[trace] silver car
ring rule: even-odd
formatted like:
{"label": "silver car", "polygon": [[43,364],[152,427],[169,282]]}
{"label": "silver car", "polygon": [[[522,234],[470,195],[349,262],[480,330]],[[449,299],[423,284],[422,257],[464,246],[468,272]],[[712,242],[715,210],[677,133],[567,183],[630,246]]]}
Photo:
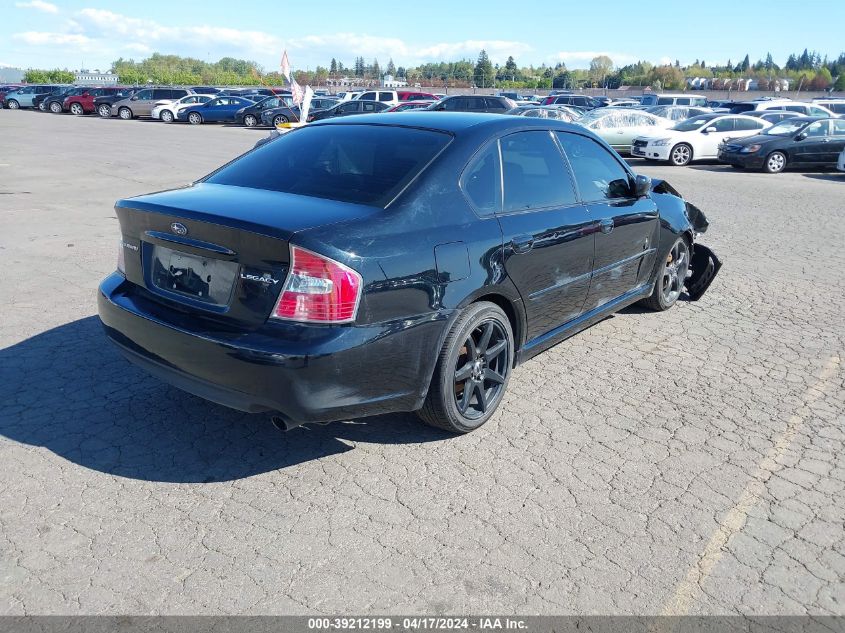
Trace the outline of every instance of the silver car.
{"label": "silver car", "polygon": [[112,116],[117,116],[122,119],[127,120],[138,117],[150,117],[153,109],[163,101],[174,101],[193,93],[191,89],[177,88],[148,88],[138,91],[128,98],[115,102],[111,107]]}

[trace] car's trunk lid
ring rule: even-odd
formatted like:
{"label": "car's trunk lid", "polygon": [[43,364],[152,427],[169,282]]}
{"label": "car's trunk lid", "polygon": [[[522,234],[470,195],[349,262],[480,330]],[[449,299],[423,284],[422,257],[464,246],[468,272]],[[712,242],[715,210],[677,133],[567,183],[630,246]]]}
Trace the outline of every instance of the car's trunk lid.
{"label": "car's trunk lid", "polygon": [[289,265],[289,240],[297,231],[375,212],[375,208],[264,190],[207,184],[118,201],[115,208],[121,227],[126,277],[149,299],[212,322],[256,329],[266,322],[282,288]]}

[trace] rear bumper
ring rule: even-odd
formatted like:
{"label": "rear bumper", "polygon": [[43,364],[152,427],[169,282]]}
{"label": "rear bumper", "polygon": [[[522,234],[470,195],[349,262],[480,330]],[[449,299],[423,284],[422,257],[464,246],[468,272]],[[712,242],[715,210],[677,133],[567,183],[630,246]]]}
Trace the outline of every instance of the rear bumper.
{"label": "rear bumper", "polygon": [[274,411],[293,423],[326,422],[420,408],[426,394],[437,353],[451,313],[435,313],[417,319],[367,326],[314,326],[290,323],[268,324],[256,331],[208,330],[184,315],[173,313],[173,319],[167,319],[168,310],[133,291],[134,286],[116,272],[103,280],[98,293],[98,311],[107,336],[129,360],[165,382],[206,399],[239,410],[251,412]]}

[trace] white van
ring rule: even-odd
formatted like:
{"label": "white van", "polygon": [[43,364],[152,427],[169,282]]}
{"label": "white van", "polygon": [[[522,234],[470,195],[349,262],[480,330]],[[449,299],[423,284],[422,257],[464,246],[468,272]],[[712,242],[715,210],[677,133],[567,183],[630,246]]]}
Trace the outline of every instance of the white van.
{"label": "white van", "polygon": [[360,94],[356,99],[361,100],[377,101],[388,104],[392,106],[398,105],[400,101],[399,100],[397,91],[389,90],[378,90],[376,91],[367,91]]}
{"label": "white van", "polygon": [[845,116],[845,98],[817,98],[812,99],[812,104],[814,105],[823,107],[840,116]]}
{"label": "white van", "polygon": [[702,107],[707,107],[707,98],[702,96],[692,96],[688,94],[665,94],[647,93],[642,96],[641,101],[641,106],[672,105],[680,105]]}

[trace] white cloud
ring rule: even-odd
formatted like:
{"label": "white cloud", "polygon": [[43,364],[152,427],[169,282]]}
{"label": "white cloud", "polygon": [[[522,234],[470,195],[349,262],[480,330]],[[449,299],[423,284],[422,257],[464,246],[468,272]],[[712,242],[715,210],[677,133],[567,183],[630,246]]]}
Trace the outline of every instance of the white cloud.
{"label": "white cloud", "polygon": [[593,58],[599,56],[607,56],[613,61],[615,66],[619,66],[629,64],[637,61],[637,58],[628,54],[615,52],[597,51],[563,51],[557,53],[551,57],[551,61],[556,62],[560,62],[577,67],[587,67]]}
{"label": "white cloud", "polygon": [[13,34],[13,39],[18,40],[30,45],[58,45],[63,46],[67,45],[84,46],[91,44],[92,40],[84,35],[76,34],[29,31]]}
{"label": "white cloud", "polygon": [[59,13],[59,8],[54,4],[40,0],[32,0],[28,2],[16,2],[15,6],[19,8],[29,8],[48,13],[55,14]]}
{"label": "white cloud", "polygon": [[673,64],[673,60],[666,56],[664,56],[659,59],[659,64],[662,65],[671,65]]}

